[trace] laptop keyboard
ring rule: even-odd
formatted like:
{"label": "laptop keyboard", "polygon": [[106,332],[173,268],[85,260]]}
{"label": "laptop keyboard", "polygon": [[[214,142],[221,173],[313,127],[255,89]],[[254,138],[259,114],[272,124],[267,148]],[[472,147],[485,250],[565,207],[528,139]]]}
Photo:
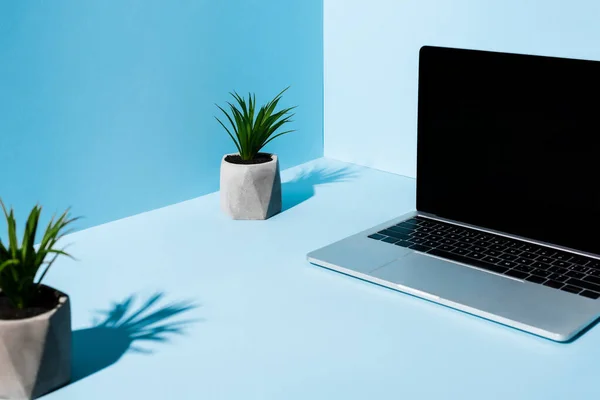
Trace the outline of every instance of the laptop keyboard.
{"label": "laptop keyboard", "polygon": [[372,234],[369,238],[426,253],[446,259],[463,263],[483,269],[593,299],[600,298],[600,260],[500,236],[433,220],[422,217],[415,217]]}

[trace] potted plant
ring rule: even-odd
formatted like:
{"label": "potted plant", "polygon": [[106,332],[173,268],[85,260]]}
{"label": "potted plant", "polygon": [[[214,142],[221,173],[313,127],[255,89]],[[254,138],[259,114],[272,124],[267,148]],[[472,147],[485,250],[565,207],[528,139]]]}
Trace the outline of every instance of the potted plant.
{"label": "potted plant", "polygon": [[34,206],[25,225],[21,243],[18,243],[16,223],[13,208],[8,212],[3,202],[0,200],[7,224],[7,242],[3,243],[0,237],[0,399],[30,399],[38,397],[70,382],[71,364],[71,324],[69,296],[41,283],[49,269],[60,254],[71,257],[64,250],[56,248],[58,241],[69,232],[64,229],[78,218],[70,218],[67,210],[58,219],[52,218],[36,247],[35,242],[41,210],[41,206]]}
{"label": "potted plant", "polygon": [[220,186],[220,195],[221,209],[235,219],[256,220],[267,219],[281,211],[282,200],[278,156],[260,151],[263,147],[276,138],[292,131],[277,132],[283,125],[289,122],[294,115],[289,112],[296,107],[287,108],[277,111],[275,110],[286,88],[273,99],[264,105],[256,113],[256,100],[255,95],[249,94],[247,100],[236,93],[230,93],[234,98],[237,105],[228,102],[231,114],[221,107],[216,105],[225,115],[231,125],[232,130],[228,129],[222,121],[215,117],[231,138],[236,146],[238,153],[224,155],[221,163]]}

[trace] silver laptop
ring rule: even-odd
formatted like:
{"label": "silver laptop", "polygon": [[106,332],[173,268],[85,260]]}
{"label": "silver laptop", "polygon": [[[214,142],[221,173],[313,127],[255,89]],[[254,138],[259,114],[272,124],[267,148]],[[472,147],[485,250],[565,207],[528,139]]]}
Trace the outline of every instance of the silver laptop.
{"label": "silver laptop", "polygon": [[[600,167],[600,62],[426,46],[419,51],[418,132],[416,210],[307,254],[311,263],[441,304],[556,341],[565,342],[577,337],[596,320],[600,313]],[[378,207],[375,195],[372,207]]]}

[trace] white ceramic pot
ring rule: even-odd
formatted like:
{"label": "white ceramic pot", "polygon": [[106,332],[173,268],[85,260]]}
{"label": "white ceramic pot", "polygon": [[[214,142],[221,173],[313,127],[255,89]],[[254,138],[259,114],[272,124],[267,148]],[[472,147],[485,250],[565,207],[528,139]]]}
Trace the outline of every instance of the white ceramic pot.
{"label": "white ceramic pot", "polygon": [[220,201],[222,210],[234,219],[241,220],[262,220],[267,219],[281,211],[282,204],[281,183],[279,165],[277,156],[270,154],[271,160],[266,162],[255,164],[237,164],[226,161],[227,154],[222,158],[220,177]]}
{"label": "white ceramic pot", "polygon": [[[71,325],[70,304],[68,296],[58,291],[54,291],[58,297],[58,305],[53,309],[42,314],[30,318],[10,320],[0,320],[0,399],[17,400],[27,400],[39,397],[68,383],[71,375]],[[48,287],[44,288],[48,290],[55,290]]]}

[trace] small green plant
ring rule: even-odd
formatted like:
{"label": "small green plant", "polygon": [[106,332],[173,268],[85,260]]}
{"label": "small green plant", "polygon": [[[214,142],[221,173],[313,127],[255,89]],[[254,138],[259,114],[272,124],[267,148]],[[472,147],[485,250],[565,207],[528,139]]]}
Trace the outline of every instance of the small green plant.
{"label": "small green plant", "polygon": [[[72,231],[63,229],[79,218],[69,218],[69,210],[65,211],[57,220],[53,217],[49,223],[39,245],[36,250],[35,241],[39,220],[42,208],[37,205],[31,211],[25,226],[22,242],[18,243],[16,223],[12,206],[9,212],[0,198],[0,202],[6,219],[8,231],[8,247],[0,240],[0,290],[18,310],[30,307],[36,301],[43,278],[59,255],[71,256],[62,249],[55,249],[56,244],[62,237]],[[45,264],[45,268],[36,284],[35,277]],[[46,260],[50,254],[50,261]]]}
{"label": "small green plant", "polygon": [[231,94],[237,102],[237,107],[231,103],[227,102],[231,110],[231,115],[217,104],[217,106],[225,115],[229,121],[233,129],[233,133],[227,128],[219,118],[215,117],[227,132],[236,145],[242,160],[253,160],[262,148],[271,141],[280,136],[294,131],[293,129],[275,134],[277,130],[285,124],[293,121],[289,120],[296,114],[288,114],[296,107],[286,108],[276,112],[275,109],[283,94],[289,87],[282,91],[272,100],[261,107],[255,117],[256,105],[256,100],[255,95],[249,93],[247,101],[235,92]]}

